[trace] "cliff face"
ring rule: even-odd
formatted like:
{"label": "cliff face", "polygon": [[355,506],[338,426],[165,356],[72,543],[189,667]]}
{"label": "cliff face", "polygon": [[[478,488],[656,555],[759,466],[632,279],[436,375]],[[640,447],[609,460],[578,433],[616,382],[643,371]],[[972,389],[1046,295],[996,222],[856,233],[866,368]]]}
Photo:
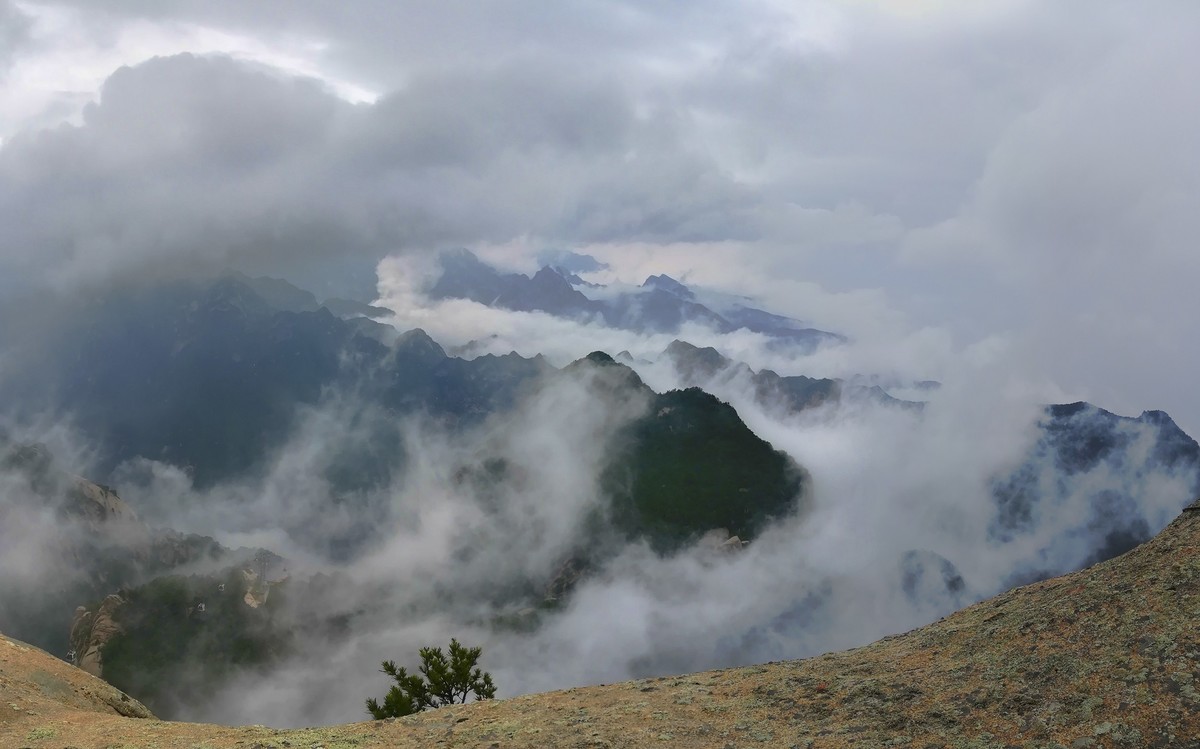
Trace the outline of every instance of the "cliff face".
{"label": "cliff face", "polygon": [[133,526],[144,531],[146,527],[140,523],[134,510],[109,488],[79,477],[72,477],[72,485],[68,491],[66,499],[69,504],[64,508],[66,512],[85,520],[94,530],[105,524],[115,524]]}
{"label": "cliff face", "polygon": [[0,637],[0,746],[109,746],[299,746],[670,747],[793,746],[820,749],[887,746],[1006,748],[1011,747],[1200,747],[1200,628],[1200,506],[1197,502],[1153,540],[1120,557],[1073,574],[1016,589],[917,630],[850,651],[804,660],[587,688],[448,708],[403,719],[294,731],[166,723],[121,717],[144,714],[103,684],[40,651]]}
{"label": "cliff face", "polygon": [[102,649],[121,629],[115,618],[117,610],[125,602],[120,595],[113,594],[106,597],[94,612],[83,606],[77,608],[71,624],[70,637],[71,649],[68,654],[70,661],[81,669],[94,676],[101,677],[103,672]]}

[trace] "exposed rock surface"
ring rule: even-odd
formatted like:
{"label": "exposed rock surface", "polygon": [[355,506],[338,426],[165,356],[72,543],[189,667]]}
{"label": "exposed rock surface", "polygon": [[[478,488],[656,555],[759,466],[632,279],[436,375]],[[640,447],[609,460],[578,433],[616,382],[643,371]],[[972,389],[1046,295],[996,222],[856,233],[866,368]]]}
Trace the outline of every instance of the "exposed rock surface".
{"label": "exposed rock surface", "polygon": [[81,477],[72,477],[74,483],[67,493],[68,506],[64,508],[69,513],[86,520],[94,530],[102,525],[112,523],[119,524],[140,525],[136,512],[110,488],[90,481]]}
{"label": "exposed rock surface", "polygon": [[77,607],[71,626],[70,638],[72,659],[74,665],[94,676],[100,677],[103,672],[102,651],[104,647],[121,629],[115,618],[116,611],[126,602],[119,595],[113,594],[106,597],[94,612],[82,606]]}
{"label": "exposed rock surface", "polygon": [[129,719],[113,689],[41,652],[0,637],[0,746],[147,747],[417,747],[705,747],[792,746],[819,749],[896,746],[976,748],[1129,747],[1200,748],[1200,627],[1200,504],[1194,504],[1156,538],[1122,556],[1080,572],[1018,588],[925,627],[860,648],[807,660],[578,689],[443,709],[400,720],[359,723],[320,729],[279,731],[262,727],[233,728]]}
{"label": "exposed rock surface", "polygon": [[565,599],[588,573],[590,568],[586,561],[572,557],[565,560],[559,567],[546,587],[544,598],[545,602],[553,602]]}

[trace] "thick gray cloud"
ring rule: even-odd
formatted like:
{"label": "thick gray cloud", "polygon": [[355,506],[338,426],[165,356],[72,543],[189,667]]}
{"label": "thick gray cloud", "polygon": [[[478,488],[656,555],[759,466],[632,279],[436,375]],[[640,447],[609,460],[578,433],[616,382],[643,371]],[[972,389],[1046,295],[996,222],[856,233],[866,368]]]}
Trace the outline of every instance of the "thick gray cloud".
{"label": "thick gray cloud", "polygon": [[30,23],[26,16],[22,13],[10,2],[0,3],[0,70],[7,68],[14,56],[27,42]]}
{"label": "thick gray cloud", "polygon": [[196,57],[184,54],[118,70],[105,83],[97,102],[84,108],[82,125],[17,134],[0,150],[0,177],[12,188],[0,196],[0,220],[16,230],[1,261],[7,274],[68,285],[145,268],[204,269],[271,258],[282,268],[318,257],[383,254],[405,248],[509,239],[527,233],[588,241],[627,238],[703,238],[750,231],[739,215],[750,198],[702,156],[674,145],[659,117],[636,115],[618,88],[595,76],[573,75],[515,63],[476,77],[457,72],[431,73],[372,105],[349,105],[310,80],[293,78],[221,57]]}
{"label": "thick gray cloud", "polygon": [[[1126,4],[1006,0],[978,3],[733,3],[513,2],[496,3],[124,2],[4,6],[0,38],[13,41],[1,69],[17,70],[53,40],[27,31],[52,6],[60,22],[104,49],[163,49],[147,40],[157,33],[200,49],[219,31],[279,53],[142,59],[111,74],[77,125],[46,130],[42,112],[0,147],[0,221],[7,232],[0,263],[0,291],[48,282],[63,288],[138,272],[177,272],[236,265],[257,272],[330,280],[351,262],[359,273],[384,254],[454,245],[612,248],[615,273],[635,247],[679,259],[694,245],[697,261],[730,267],[743,291],[771,293],[820,325],[823,299],[788,293],[782,279],[811,281],[832,295],[865,294],[882,301],[847,331],[861,338],[880,305],[912,330],[942,328],[959,347],[994,336],[1007,340],[1030,374],[1053,377],[1066,392],[1130,411],[1163,406],[1200,431],[1200,407],[1183,377],[1200,362],[1181,342],[1194,339],[1200,310],[1187,285],[1196,276],[1197,100],[1186,75],[1200,63],[1200,7],[1177,0]],[[379,93],[375,102],[352,104],[338,94],[340,81]],[[139,28],[140,47],[121,34]]]}
{"label": "thick gray cloud", "polygon": [[85,108],[83,125],[17,135],[0,152],[0,176],[11,188],[0,197],[0,218],[11,232],[3,263],[21,265],[35,278],[67,283],[122,273],[146,264],[178,265],[228,261],[238,253],[271,252],[283,244],[300,254],[322,234],[345,234],[331,228],[344,219],[325,210],[305,184],[313,175],[305,154],[320,150],[342,103],[311,84],[249,69],[225,59],[202,60],[185,55],[116,71],[105,84],[100,102]]}

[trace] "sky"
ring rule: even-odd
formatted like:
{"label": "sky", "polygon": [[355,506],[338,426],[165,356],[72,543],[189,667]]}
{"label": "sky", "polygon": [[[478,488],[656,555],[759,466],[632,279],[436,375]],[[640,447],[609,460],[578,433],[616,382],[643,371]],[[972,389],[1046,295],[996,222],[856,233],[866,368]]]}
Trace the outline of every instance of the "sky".
{"label": "sky", "polygon": [[523,270],[546,248],[593,253],[626,282],[660,271],[757,297],[768,306],[862,340],[914,342],[909,358],[985,357],[1001,362],[1067,399],[1085,398],[1124,414],[1164,408],[1191,434],[1200,433],[1200,399],[1194,392],[1200,253],[1192,247],[1200,222],[1200,102],[1190,72],[1200,68],[1200,6],[1186,0],[1137,3],[1009,0],[890,2],[880,0],[632,3],[616,0],[461,2],[236,2],[209,0],[44,3],[21,0],[0,5],[0,295],[71,294],[132,277],[210,272],[227,266],[295,279],[321,294],[370,293],[379,260],[462,246]]}

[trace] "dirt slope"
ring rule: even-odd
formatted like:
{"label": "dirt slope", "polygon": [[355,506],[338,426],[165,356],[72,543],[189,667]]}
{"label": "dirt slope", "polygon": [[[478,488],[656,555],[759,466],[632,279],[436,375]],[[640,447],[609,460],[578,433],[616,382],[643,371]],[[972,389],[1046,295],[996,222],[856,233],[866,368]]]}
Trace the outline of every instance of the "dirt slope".
{"label": "dirt slope", "polygon": [[809,747],[813,748],[906,746],[984,749],[1016,747],[1200,747],[1200,506],[1198,502],[1152,541],[1123,556],[1081,572],[1014,590],[923,628],[850,651],[800,661],[579,689],[444,709],[406,719],[297,731],[171,723],[126,716],[144,714],[144,709],[97,680],[40,651],[0,637],[0,747],[155,748],[335,749],[351,747]]}

